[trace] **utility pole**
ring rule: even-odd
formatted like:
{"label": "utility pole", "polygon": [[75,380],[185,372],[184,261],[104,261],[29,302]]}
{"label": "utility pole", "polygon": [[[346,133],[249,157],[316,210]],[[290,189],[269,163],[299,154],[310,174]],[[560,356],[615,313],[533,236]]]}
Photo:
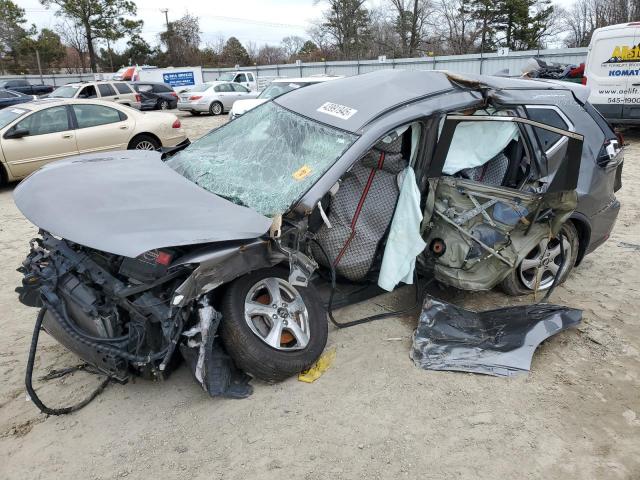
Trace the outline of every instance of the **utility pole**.
{"label": "utility pole", "polygon": [[167,33],[167,56],[170,58],[170,64],[172,59],[171,56],[171,45],[172,37],[170,29],[170,26],[168,18],[168,10],[169,9],[165,8],[164,9],[160,9],[161,13],[164,13]]}
{"label": "utility pole", "polygon": [[107,47],[109,56],[111,71],[113,74],[114,70],[113,59],[111,47],[109,38],[106,39],[107,43]]}
{"label": "utility pole", "polygon": [[36,55],[37,65],[41,82],[41,84],[44,84],[41,66],[39,51],[36,49],[35,51]]}

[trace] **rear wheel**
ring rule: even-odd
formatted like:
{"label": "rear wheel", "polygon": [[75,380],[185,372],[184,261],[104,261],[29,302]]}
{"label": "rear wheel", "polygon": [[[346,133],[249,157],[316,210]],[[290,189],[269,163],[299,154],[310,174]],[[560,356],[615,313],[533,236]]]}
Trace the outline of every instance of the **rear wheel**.
{"label": "rear wheel", "polygon": [[166,110],[169,109],[169,103],[165,100],[160,100],[158,103],[158,109],[162,110]]}
{"label": "rear wheel", "polygon": [[128,149],[133,150],[158,150],[161,146],[159,141],[151,136],[142,134],[135,137],[130,143]]}
{"label": "rear wheel", "polygon": [[[562,228],[558,236],[550,240],[546,238],[527,254],[518,267],[502,281],[501,287],[504,292],[513,296],[519,296],[549,289],[553,283],[555,278],[559,275],[558,284],[564,283],[575,264],[579,249],[579,239],[577,231],[572,222],[567,222]],[[560,269],[562,261],[560,235],[563,237],[564,267]]]}
{"label": "rear wheel", "polygon": [[268,268],[253,272],[238,279],[230,285],[223,298],[221,307],[223,316],[221,327],[221,337],[229,353],[240,368],[255,377],[271,383],[283,380],[309,367],[321,354],[327,342],[328,328],[325,311],[315,293],[309,288],[294,286],[289,283],[287,270],[280,268]]}
{"label": "rear wheel", "polygon": [[223,113],[223,105],[219,102],[215,101],[217,102],[213,102],[210,106],[209,111],[211,115],[219,115]]}

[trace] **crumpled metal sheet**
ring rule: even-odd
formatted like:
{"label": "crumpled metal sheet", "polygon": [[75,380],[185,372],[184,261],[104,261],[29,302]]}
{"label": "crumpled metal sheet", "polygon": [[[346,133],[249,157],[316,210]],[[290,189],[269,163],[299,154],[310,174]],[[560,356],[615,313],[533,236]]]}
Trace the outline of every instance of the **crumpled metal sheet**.
{"label": "crumpled metal sheet", "polygon": [[533,354],[540,343],[558,332],[577,325],[582,320],[582,310],[551,304],[540,304],[517,306],[477,312],[464,309],[427,295],[423,304],[410,355],[415,364],[423,369],[461,371],[498,376],[512,376],[529,371]]}

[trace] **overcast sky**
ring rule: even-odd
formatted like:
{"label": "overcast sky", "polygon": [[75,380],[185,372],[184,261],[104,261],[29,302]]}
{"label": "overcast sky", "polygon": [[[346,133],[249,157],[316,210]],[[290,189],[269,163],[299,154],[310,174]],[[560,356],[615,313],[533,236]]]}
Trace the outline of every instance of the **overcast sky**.
{"label": "overcast sky", "polygon": [[[219,36],[227,37],[236,36],[243,44],[252,41],[259,45],[266,43],[278,44],[283,37],[291,35],[306,37],[306,31],[311,21],[320,17],[322,10],[327,7],[321,3],[314,5],[314,0],[208,0],[201,1],[135,0],[138,7],[138,17],[144,19],[143,36],[152,46],[158,43],[158,34],[164,30],[165,17],[160,10],[164,8],[169,9],[169,21],[175,20],[187,12],[199,16],[203,43],[213,42]],[[60,20],[49,10],[45,9],[38,0],[13,0],[26,10],[26,16],[30,23],[34,23],[40,28],[53,28]],[[557,0],[553,3],[565,6],[570,5],[574,0]],[[384,4],[386,0],[369,0],[370,5]]]}

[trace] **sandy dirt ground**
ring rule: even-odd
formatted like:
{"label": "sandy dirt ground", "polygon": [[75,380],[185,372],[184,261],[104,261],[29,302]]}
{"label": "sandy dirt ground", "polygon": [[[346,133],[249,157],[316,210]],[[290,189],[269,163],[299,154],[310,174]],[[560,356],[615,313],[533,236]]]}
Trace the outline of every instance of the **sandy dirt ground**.
{"label": "sandy dirt ground", "polygon": [[[163,384],[139,380],[123,385],[112,385],[85,409],[65,417],[46,417],[26,398],[23,381],[28,348],[37,311],[20,305],[13,290],[22,277],[15,270],[27,252],[27,242],[36,232],[13,205],[11,185],[0,190],[0,479],[30,479],[264,479],[279,478],[312,479],[401,478],[442,479],[508,478],[531,479],[640,479],[640,203],[640,133],[629,132],[623,188],[618,194],[623,207],[611,239],[585,261],[552,296],[552,301],[584,309],[584,321],[578,329],[563,332],[544,343],[535,354],[531,374],[509,379],[458,373],[424,371],[415,367],[409,359],[410,337],[417,322],[416,314],[343,330],[330,329],[329,345],[337,348],[336,363],[315,384],[302,383],[293,378],[275,386],[253,381],[255,393],[247,400],[210,399],[193,380],[184,365]],[[49,405],[68,405],[97,386],[97,377],[78,373],[60,380],[36,383],[39,392]],[[50,369],[78,364],[77,358],[43,334],[37,360],[38,377]],[[410,289],[337,312],[341,321],[411,302]],[[528,302],[533,299],[511,299],[499,292],[477,294],[444,292],[466,307],[483,308]],[[192,138],[219,124],[222,119],[183,117]]]}

